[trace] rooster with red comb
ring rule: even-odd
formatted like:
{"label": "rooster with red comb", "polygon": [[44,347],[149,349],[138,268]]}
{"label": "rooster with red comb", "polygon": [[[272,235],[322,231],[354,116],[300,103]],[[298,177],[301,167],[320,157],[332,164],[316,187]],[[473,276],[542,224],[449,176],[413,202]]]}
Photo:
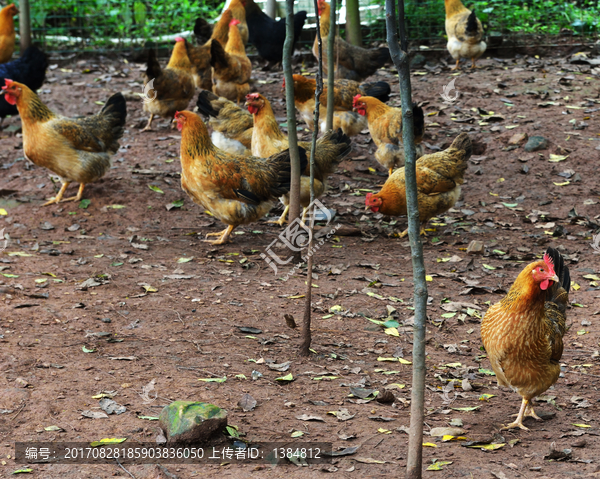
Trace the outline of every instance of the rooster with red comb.
{"label": "rooster with red comb", "polygon": [[563,337],[566,331],[566,311],[570,286],[570,273],[560,253],[555,248],[548,248],[542,259],[526,266],[518,276],[506,296],[499,302],[490,307],[482,321],[481,336],[489,359],[499,385],[509,387],[522,397],[522,404],[516,420],[502,429],[519,428],[529,430],[523,423],[523,418],[530,417],[541,420],[535,413],[531,403],[532,399],[543,393],[557,381],[561,371],[559,362],[563,351]]}

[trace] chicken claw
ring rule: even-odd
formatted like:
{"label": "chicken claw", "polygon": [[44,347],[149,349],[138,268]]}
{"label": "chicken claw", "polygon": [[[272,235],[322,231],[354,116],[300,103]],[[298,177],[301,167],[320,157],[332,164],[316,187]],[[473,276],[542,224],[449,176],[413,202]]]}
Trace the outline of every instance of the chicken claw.
{"label": "chicken claw", "polygon": [[222,236],[218,239],[213,241],[204,239],[203,241],[209,243],[213,245],[221,245],[229,242],[229,237],[235,226],[229,225],[226,229],[220,232],[210,233],[206,234],[206,237],[213,236]]}
{"label": "chicken claw", "polygon": [[274,220],[268,221],[268,223],[273,224],[278,224],[279,226],[283,226],[286,222],[286,217],[289,210],[289,205],[286,205],[284,210],[282,214],[278,220]]}
{"label": "chicken claw", "polygon": [[85,184],[81,183],[78,191],[77,195],[72,197],[62,199],[66,188],[69,186],[70,182],[64,182],[61,188],[56,196],[42,205],[43,206],[47,206],[53,204],[57,204],[60,202],[76,201],[80,201],[82,197],[83,189],[84,191]]}
{"label": "chicken claw", "polygon": [[146,126],[146,127],[141,130],[142,132],[146,131],[150,131],[151,130],[151,126],[154,116],[154,114],[151,114],[148,122]]}
{"label": "chicken claw", "polygon": [[471,68],[473,69],[477,69],[477,67],[475,63],[475,59],[473,57],[472,61],[472,65]]}
{"label": "chicken claw", "polygon": [[501,428],[501,430],[507,430],[517,428],[517,427],[528,432],[529,428],[525,427],[522,422],[524,417],[531,414],[526,414],[526,412],[530,410],[533,415],[537,417],[533,411],[533,408],[529,404],[528,400],[523,399],[520,410],[515,421]]}
{"label": "chicken claw", "polygon": [[60,202],[63,196],[65,191],[70,183],[68,182],[64,182],[61,187],[57,195],[42,205],[43,206],[48,206],[52,204],[56,204]]}
{"label": "chicken claw", "polygon": [[[402,238],[408,235],[408,228],[397,236],[400,238]],[[427,236],[427,235],[426,231],[424,227],[421,227],[420,231],[420,235]]]}

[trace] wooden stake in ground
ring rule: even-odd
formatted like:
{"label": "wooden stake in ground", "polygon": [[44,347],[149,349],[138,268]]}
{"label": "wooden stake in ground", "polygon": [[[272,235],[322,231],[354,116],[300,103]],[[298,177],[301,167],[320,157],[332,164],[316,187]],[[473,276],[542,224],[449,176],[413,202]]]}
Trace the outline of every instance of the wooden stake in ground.
{"label": "wooden stake in ground", "polygon": [[[318,133],[320,99],[323,89],[323,71],[322,48],[322,39],[320,33],[320,22],[318,14],[316,17],[317,24],[316,24],[318,48],[318,67],[316,79],[315,99],[314,122],[315,127],[312,136],[312,143],[310,159],[310,191],[311,205],[309,210],[310,216],[309,231],[310,229],[310,238],[308,247],[307,276],[307,291],[305,297],[305,306],[302,333],[302,343],[300,349],[300,355],[309,357],[312,338],[311,333],[312,291],[312,275],[314,260],[314,254],[313,250],[314,242],[314,208],[311,204],[315,201],[314,180],[315,156]],[[314,0],[315,9],[318,9],[318,0]],[[331,70],[329,75],[333,76]]]}
{"label": "wooden stake in ground", "polygon": [[291,179],[290,198],[288,218],[288,223],[291,225],[295,219],[300,216],[300,160],[298,146],[294,94],[294,87],[292,65],[291,59],[293,51],[294,29],[293,8],[294,0],[286,0],[286,36],[283,51],[283,66],[285,81],[285,88],[287,115],[288,137],[289,143],[291,170]]}
{"label": "wooden stake in ground", "polygon": [[362,47],[362,36],[360,19],[359,2],[358,0],[346,0],[346,40],[353,45]]}
{"label": "wooden stake in ground", "polygon": [[20,45],[21,55],[31,44],[31,38],[30,13],[29,0],[19,0],[19,25]]}
{"label": "wooden stake in ground", "polygon": [[[330,26],[327,45],[327,58],[328,62],[327,71],[328,71],[327,86],[328,91],[327,104],[326,131],[333,129],[334,99],[335,59],[335,50],[336,24],[336,0],[330,0]],[[319,63],[321,69],[322,67],[322,48],[321,44],[322,38],[319,41]],[[319,25],[319,16],[317,12],[317,25]],[[317,123],[315,123],[315,129],[317,129]],[[319,37],[320,39],[320,32],[318,32]],[[314,11],[318,12],[318,9]]]}
{"label": "wooden stake in ground", "polygon": [[[424,407],[425,363],[425,329],[426,325],[427,291],[422,243],[420,237],[420,227],[417,194],[416,171],[416,152],[415,148],[410,75],[407,39],[404,20],[404,0],[398,0],[398,22],[396,21],[394,0],[386,0],[386,15],[387,39],[391,57],[399,74],[402,115],[402,137],[405,155],[406,196],[408,215],[408,227],[413,269],[414,297],[413,358],[413,377],[411,397],[411,415],[406,479],[420,479],[422,475],[422,454]],[[400,37],[400,45],[398,39],[398,26]]]}

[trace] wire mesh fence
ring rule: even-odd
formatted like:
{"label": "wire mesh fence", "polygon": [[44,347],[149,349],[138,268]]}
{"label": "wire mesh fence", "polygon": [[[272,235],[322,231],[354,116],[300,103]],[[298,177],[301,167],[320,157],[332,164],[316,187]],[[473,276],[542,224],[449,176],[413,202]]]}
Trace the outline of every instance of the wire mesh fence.
{"label": "wire mesh fence", "polygon": [[[170,0],[43,0],[30,3],[33,40],[48,52],[111,52],[141,50],[149,43],[171,42],[176,34],[190,34],[196,18],[201,17],[211,21],[218,17],[223,8],[221,0],[181,0],[177,2]],[[464,3],[476,11],[489,38],[509,39],[512,44],[588,43],[597,40],[600,29],[600,0],[576,0],[567,2],[550,0],[477,0]],[[427,45],[443,47],[445,40],[444,22],[445,12],[442,0],[407,0],[405,4],[407,28],[412,45]],[[385,12],[383,0],[359,0],[364,43],[385,42]],[[315,17],[313,0],[296,0],[295,9],[308,11],[301,47],[309,47],[314,37]],[[345,1],[341,0],[337,13],[340,32],[344,35]],[[283,15],[285,11],[284,1],[278,4],[278,14]]]}

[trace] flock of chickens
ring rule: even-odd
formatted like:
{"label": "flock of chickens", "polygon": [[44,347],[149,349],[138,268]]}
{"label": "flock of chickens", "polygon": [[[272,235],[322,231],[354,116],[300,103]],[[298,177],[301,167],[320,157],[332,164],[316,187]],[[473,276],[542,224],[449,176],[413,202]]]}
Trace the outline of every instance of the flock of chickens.
{"label": "flock of chickens", "polygon": [[[235,227],[254,222],[267,215],[279,197],[286,207],[277,224],[284,226],[288,210],[291,175],[288,139],[280,129],[269,100],[262,94],[249,91],[252,66],[244,48],[248,40],[256,46],[260,56],[272,63],[281,61],[286,21],[273,21],[251,0],[233,0],[213,28],[200,19],[194,29],[197,39],[210,36],[196,45],[178,37],[168,64],[162,67],[151,49],[147,62],[144,110],[151,115],[145,130],[149,130],[155,115],[173,119],[181,133],[181,186],[193,200],[228,226],[210,243],[218,245],[226,243]],[[388,48],[368,49],[352,46],[337,36],[335,43],[334,130],[325,131],[325,124],[313,125],[316,80],[294,74],[294,99],[296,108],[310,129],[318,128],[322,134],[315,145],[315,195],[324,195],[328,177],[351,150],[351,137],[368,128],[377,148],[375,157],[390,173],[380,192],[366,195],[366,209],[392,216],[407,214],[405,183],[401,109],[387,106],[391,88],[386,82],[361,83],[389,60]],[[523,269],[506,297],[489,309],[482,323],[481,336],[499,383],[517,391],[524,398],[517,420],[507,427],[523,427],[524,416],[536,417],[530,401],[555,383],[559,376],[570,278],[568,269],[559,253],[550,247],[542,259]],[[127,114],[126,102],[121,92],[111,96],[96,115],[82,118],[67,118],[50,110],[35,93],[43,82],[47,59],[39,49],[30,46],[17,61],[0,64],[0,84],[5,97],[0,100],[0,116],[20,114],[25,156],[35,164],[49,169],[63,179],[59,193],[44,205],[81,199],[85,184],[100,180],[110,167],[112,156],[118,149]],[[461,132],[447,150],[424,156],[420,145],[424,130],[424,111],[415,103],[413,111],[418,157],[416,168],[420,220],[422,224],[451,208],[459,197],[472,146],[469,136]],[[481,21],[458,0],[445,0],[448,49],[459,65],[460,58],[472,59],[472,67],[485,50]],[[13,4],[0,11],[0,63],[11,59],[15,40],[13,16],[19,12]],[[305,216],[310,200],[308,160],[312,144],[300,142],[301,177],[301,202]],[[330,7],[324,0],[318,0],[322,37],[328,35]],[[195,113],[186,109],[199,87],[197,110],[209,118],[207,124]],[[306,18],[306,11],[295,14],[295,43]],[[80,184],[77,196],[63,198],[71,181]],[[327,90],[321,94],[320,118],[326,118]],[[514,328],[525,330],[525,335],[513,335]]]}

